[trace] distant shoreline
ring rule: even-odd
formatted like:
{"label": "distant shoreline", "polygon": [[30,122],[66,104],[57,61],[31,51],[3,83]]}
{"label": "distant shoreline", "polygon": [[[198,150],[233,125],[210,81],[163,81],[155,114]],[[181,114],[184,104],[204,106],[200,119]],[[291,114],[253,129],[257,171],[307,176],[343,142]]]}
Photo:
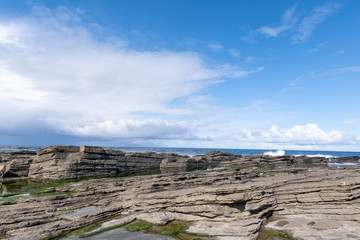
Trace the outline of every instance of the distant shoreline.
{"label": "distant shoreline", "polygon": [[[127,147],[105,146],[99,146],[105,149],[120,150],[126,152],[144,152],[167,153],[175,153],[179,155],[195,156],[196,155],[203,155],[210,151],[219,151],[232,154],[245,156],[258,155],[269,153],[274,156],[284,155],[303,156],[314,156],[341,157],[356,156],[360,156],[360,152],[348,151],[331,151],[309,150],[291,150],[257,149],[236,149],[214,148],[188,148],[166,147]],[[36,151],[49,146],[33,145],[0,145],[0,152],[5,152],[20,151],[24,150],[29,151]]]}

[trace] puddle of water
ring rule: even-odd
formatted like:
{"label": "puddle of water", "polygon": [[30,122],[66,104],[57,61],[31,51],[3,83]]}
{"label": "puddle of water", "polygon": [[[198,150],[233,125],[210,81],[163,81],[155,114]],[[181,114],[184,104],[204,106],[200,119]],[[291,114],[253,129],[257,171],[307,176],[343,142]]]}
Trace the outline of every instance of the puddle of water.
{"label": "puddle of water", "polygon": [[[119,239],[148,240],[208,240],[209,238],[204,236],[200,236],[193,234],[188,233],[184,230],[186,230],[190,223],[176,220],[169,223],[165,225],[156,225],[150,224],[146,222],[136,220],[126,224],[118,227],[116,226],[103,229],[97,227],[102,223],[97,223],[93,224],[81,229],[76,230],[66,237],[59,239],[66,240],[76,240],[83,239],[96,240],[100,239],[105,240]],[[149,226],[142,228],[144,224]],[[97,232],[96,229],[100,229]]]}
{"label": "puddle of water", "polygon": [[69,185],[70,181],[58,180],[54,180],[32,179],[14,179],[10,180],[3,180],[0,184],[0,201],[9,201],[26,198],[35,197],[50,196],[55,195],[68,194],[73,192],[68,189],[64,189]]}
{"label": "puddle of water", "polygon": [[224,167],[212,167],[214,168],[209,168],[201,170],[198,170],[188,171],[193,173],[196,172],[201,172],[215,170],[227,169]]}
{"label": "puddle of water", "polygon": [[119,228],[100,233],[90,237],[84,238],[80,238],[74,235],[70,236],[71,237],[62,238],[62,240],[78,240],[82,239],[93,240],[145,240],[173,240],[175,239],[169,236],[165,236],[154,234],[147,234],[140,232],[130,232],[123,228]]}
{"label": "puddle of water", "polygon": [[360,167],[360,163],[341,163],[331,162],[333,163],[328,163],[327,166],[330,167],[344,167],[349,166]]}

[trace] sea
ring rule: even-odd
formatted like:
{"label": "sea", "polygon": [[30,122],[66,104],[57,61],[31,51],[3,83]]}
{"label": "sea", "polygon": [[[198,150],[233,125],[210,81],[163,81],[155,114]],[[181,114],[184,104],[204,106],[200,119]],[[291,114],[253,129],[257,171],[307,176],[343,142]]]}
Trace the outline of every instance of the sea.
{"label": "sea", "polygon": [[[182,148],[160,147],[137,147],[101,146],[106,149],[120,150],[126,152],[144,152],[167,153],[175,153],[179,155],[195,156],[196,155],[203,155],[210,151],[219,151],[239,155],[245,156],[254,155],[259,155],[264,154],[273,156],[292,155],[297,156],[320,157],[332,158],[352,156],[360,156],[360,152],[334,151],[322,151],[290,150],[285,150],[281,149],[277,150],[265,149],[234,149],[212,148]],[[0,152],[23,151],[36,151],[47,146],[21,145],[0,145]]]}

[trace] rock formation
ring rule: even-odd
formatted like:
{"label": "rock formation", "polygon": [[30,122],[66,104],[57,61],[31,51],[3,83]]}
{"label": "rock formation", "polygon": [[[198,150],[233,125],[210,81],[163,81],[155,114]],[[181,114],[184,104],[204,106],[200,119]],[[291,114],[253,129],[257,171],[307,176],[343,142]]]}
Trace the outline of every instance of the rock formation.
{"label": "rock formation", "polygon": [[[308,158],[258,156],[246,157],[225,154],[223,159],[220,152],[213,152],[202,156],[188,157],[169,154],[141,153],[129,153],[86,147],[53,147],[41,150],[36,154],[29,168],[30,176],[52,177],[57,176],[64,178],[80,176],[78,172],[84,172],[81,176],[87,176],[92,171],[98,171],[102,173],[117,173],[119,169],[133,169],[154,167],[164,169],[165,173],[121,178],[117,177],[76,181],[50,190],[65,193],[59,195],[27,198],[8,201],[0,201],[0,237],[11,240],[48,238],[107,219],[93,231],[98,231],[105,228],[125,224],[136,219],[150,222],[154,224],[163,224],[175,220],[190,222],[188,232],[209,236],[202,239],[256,240],[263,228],[285,231],[295,238],[310,240],[360,239],[360,168],[327,168],[323,158],[309,160]],[[169,172],[181,166],[181,170],[202,168],[216,162],[229,168],[190,172]],[[102,172],[100,166],[107,170]],[[13,161],[8,158],[7,163]],[[83,166],[90,163],[90,167]],[[129,164],[130,158],[133,164]]]}
{"label": "rock formation", "polygon": [[33,160],[36,155],[36,152],[30,151],[19,151],[15,152],[0,152],[0,177],[6,178],[15,177],[27,177],[29,174],[29,168]]}
{"label": "rock formation", "polygon": [[[283,170],[302,171],[311,168],[325,168],[328,160],[322,157],[314,158],[302,156],[298,157],[292,156],[245,156],[237,155],[215,151],[209,152],[205,155],[191,156],[182,156],[170,153],[161,153],[159,154],[151,152],[139,153],[128,153],[96,147],[84,146],[51,146],[35,152],[25,151],[6,153],[0,153],[0,173],[3,178],[16,177],[46,178],[51,179],[78,179],[90,177],[111,175],[126,174],[143,171],[152,172],[176,172],[198,170],[221,166],[224,167],[255,168],[259,168],[267,170]],[[354,160],[355,157],[345,159]]]}
{"label": "rock formation", "polygon": [[138,153],[128,153],[96,147],[84,146],[51,146],[35,152],[28,151],[22,152],[0,153],[0,173],[3,178],[16,177],[46,178],[51,179],[76,179],[90,177],[133,173],[142,171],[167,172],[202,170],[208,168],[208,163],[207,159],[200,156],[196,157],[180,156],[176,154],[164,153],[157,154],[152,152]]}

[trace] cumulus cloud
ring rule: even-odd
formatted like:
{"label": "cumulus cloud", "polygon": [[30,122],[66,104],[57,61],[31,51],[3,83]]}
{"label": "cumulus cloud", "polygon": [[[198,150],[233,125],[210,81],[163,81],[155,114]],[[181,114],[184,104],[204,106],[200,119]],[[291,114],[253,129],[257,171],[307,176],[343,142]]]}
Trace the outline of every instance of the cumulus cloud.
{"label": "cumulus cloud", "polygon": [[7,112],[0,117],[0,129],[16,129],[20,126],[34,127],[36,125],[47,126],[55,131],[73,135],[109,137],[128,137],[132,135],[148,137],[158,134],[162,137],[175,137],[194,138],[192,131],[199,125],[191,123],[161,120],[163,117],[198,114],[200,110],[185,101],[207,87],[230,78],[242,77],[259,70],[245,70],[237,66],[226,65],[211,67],[195,52],[155,51],[137,51],[128,47],[121,39],[100,41],[89,29],[94,23],[90,24],[89,28],[82,22],[81,11],[71,11],[63,6],[53,10],[37,5],[30,16],[0,22],[0,112]]}
{"label": "cumulus cloud", "polygon": [[329,131],[331,132],[326,132],[320,129],[318,125],[314,124],[308,124],[301,126],[295,126],[290,129],[283,129],[279,130],[277,126],[272,126],[269,131],[263,133],[264,138],[269,142],[290,142],[295,143],[301,145],[313,145],[330,144],[343,143],[345,136],[339,131],[335,130]]}
{"label": "cumulus cloud", "polygon": [[246,141],[262,143],[281,144],[285,145],[304,146],[334,145],[344,145],[348,144],[351,145],[360,144],[360,138],[353,134],[347,134],[337,130],[332,130],[327,132],[323,130],[316,124],[310,124],[302,125],[298,125],[288,129],[280,129],[275,125],[271,127],[268,131],[253,131],[243,130],[235,137],[237,141],[247,142]]}

